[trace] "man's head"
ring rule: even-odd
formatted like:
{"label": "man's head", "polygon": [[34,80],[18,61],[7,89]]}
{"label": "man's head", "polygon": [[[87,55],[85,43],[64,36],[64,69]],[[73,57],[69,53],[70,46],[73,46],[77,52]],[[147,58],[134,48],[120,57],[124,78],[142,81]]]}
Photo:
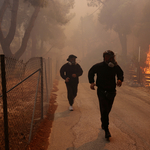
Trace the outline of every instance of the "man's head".
{"label": "man's head", "polygon": [[77,63],[76,62],[76,60],[77,56],[73,55],[69,55],[68,59],[66,60],[72,63],[73,64]]}
{"label": "man's head", "polygon": [[[116,65],[117,65],[117,62],[115,60],[115,55],[113,51],[109,50],[108,50],[104,52],[103,55],[104,60],[109,66],[110,64],[110,67],[113,67],[113,64]],[[112,66],[111,66],[111,65],[112,65]]]}

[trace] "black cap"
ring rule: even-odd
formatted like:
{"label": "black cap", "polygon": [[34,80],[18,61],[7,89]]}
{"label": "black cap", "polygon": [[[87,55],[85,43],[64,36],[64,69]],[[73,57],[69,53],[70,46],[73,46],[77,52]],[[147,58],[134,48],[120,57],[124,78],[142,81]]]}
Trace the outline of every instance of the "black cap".
{"label": "black cap", "polygon": [[69,55],[68,59],[66,60],[69,61],[69,59],[73,58],[77,58],[77,56],[73,55]]}
{"label": "black cap", "polygon": [[103,53],[103,57],[105,57],[105,55],[110,55],[112,57],[116,56],[115,55],[113,51],[109,50],[108,50]]}

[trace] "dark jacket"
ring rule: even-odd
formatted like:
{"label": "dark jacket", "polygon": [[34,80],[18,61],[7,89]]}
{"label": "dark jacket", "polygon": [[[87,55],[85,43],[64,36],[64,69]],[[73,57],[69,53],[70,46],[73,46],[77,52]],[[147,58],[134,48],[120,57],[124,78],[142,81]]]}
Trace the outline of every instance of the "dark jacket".
{"label": "dark jacket", "polygon": [[[74,83],[78,84],[76,83],[79,83],[79,76],[81,76],[83,72],[83,71],[79,64],[72,65],[68,63],[67,63],[63,65],[60,70],[60,73],[61,77],[65,80],[68,76],[70,79],[68,80],[70,81],[66,83],[70,84],[69,83],[71,84]],[[76,78],[72,77],[72,74],[76,74],[78,76]]]}
{"label": "dark jacket", "polygon": [[117,80],[121,80],[123,83],[124,75],[123,77],[123,72],[119,65],[113,67],[109,67],[105,62],[101,62],[101,63],[96,64],[93,66],[91,68],[88,73],[88,75],[89,83],[93,83],[95,82],[94,78],[95,74],[97,75],[96,82],[97,87],[103,90],[112,91],[114,91],[116,87],[116,78],[117,76]]}

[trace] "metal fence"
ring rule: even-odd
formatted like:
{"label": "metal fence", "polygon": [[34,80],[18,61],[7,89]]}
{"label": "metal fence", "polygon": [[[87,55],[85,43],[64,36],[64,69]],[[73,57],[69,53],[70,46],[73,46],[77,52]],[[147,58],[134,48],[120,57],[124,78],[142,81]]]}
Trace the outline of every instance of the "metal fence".
{"label": "metal fence", "polygon": [[0,59],[1,64],[0,67],[0,76],[1,74],[0,83],[0,136],[0,150],[4,150],[8,149],[15,150],[26,149],[27,146],[36,132],[36,130],[41,121],[46,115],[48,110],[50,97],[50,92],[52,88],[53,82],[56,76],[57,70],[57,61],[53,59],[49,58],[48,59],[44,59],[40,57],[36,58],[32,58],[26,63],[21,62],[23,61],[18,61],[12,58],[8,58],[1,54]]}

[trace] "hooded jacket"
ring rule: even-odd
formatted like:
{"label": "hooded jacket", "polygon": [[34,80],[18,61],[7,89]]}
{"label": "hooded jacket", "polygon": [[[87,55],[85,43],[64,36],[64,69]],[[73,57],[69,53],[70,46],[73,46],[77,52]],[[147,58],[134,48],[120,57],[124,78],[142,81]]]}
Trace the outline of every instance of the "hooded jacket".
{"label": "hooded jacket", "polygon": [[[73,83],[78,84],[79,82],[79,75],[80,77],[83,73],[83,71],[79,64],[76,64],[72,65],[72,64],[68,62],[68,63],[65,64],[61,67],[60,72],[61,77],[65,80],[68,76],[70,78],[69,81],[69,82],[66,83],[68,84],[72,84]],[[76,74],[78,76],[76,78],[72,77],[72,74]]]}

